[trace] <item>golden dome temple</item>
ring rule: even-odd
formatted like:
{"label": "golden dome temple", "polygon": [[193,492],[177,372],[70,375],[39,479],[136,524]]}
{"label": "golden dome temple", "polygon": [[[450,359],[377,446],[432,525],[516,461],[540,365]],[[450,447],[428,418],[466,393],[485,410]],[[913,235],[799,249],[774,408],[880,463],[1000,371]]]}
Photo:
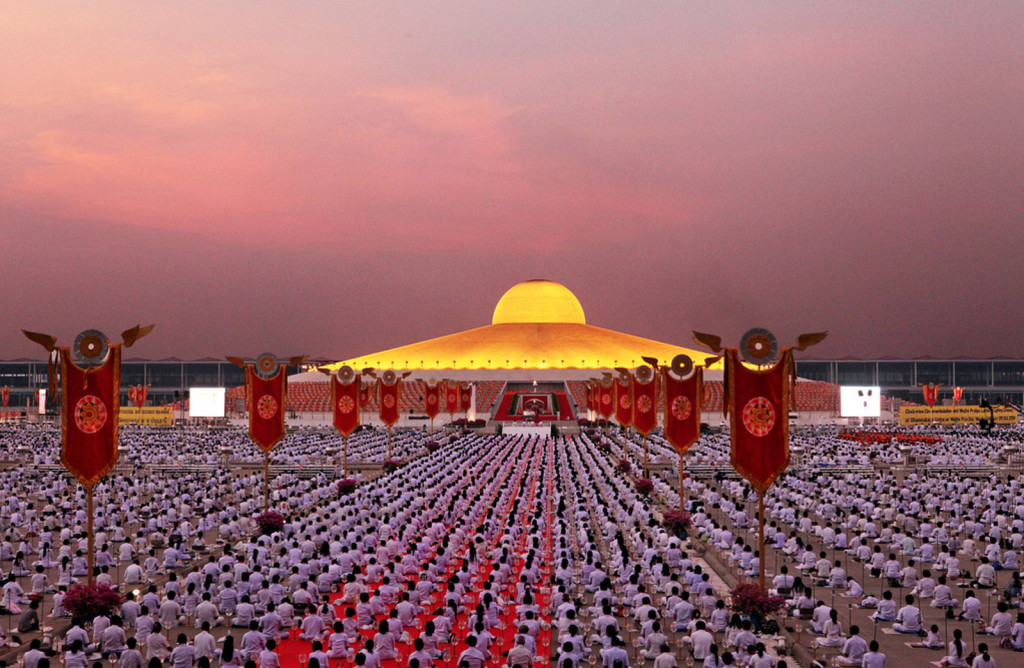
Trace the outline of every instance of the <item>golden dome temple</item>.
{"label": "golden dome temple", "polygon": [[548,280],[530,280],[515,285],[504,294],[496,305],[490,325],[340,361],[330,365],[331,370],[346,364],[358,369],[364,368],[410,370],[423,377],[434,371],[463,371],[445,376],[469,379],[481,375],[473,372],[503,370],[507,372],[529,372],[528,377],[591,378],[596,370],[608,370],[618,367],[632,368],[643,363],[643,357],[653,357],[667,364],[677,354],[687,354],[698,364],[712,354],[588,325],[581,303],[564,285]]}

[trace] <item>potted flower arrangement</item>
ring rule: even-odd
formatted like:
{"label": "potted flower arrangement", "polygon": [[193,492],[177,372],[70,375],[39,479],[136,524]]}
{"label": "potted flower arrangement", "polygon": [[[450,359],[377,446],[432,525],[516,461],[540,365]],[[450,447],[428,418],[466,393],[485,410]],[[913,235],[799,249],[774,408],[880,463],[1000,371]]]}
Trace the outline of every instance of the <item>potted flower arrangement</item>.
{"label": "potted flower arrangement", "polygon": [[689,514],[682,511],[673,510],[664,513],[663,518],[662,525],[666,530],[675,535],[680,537],[685,538],[691,524],[691,519]]}
{"label": "potted flower arrangement", "polygon": [[426,443],[426,448],[428,452],[433,453],[437,451],[440,447],[440,444],[436,441],[431,440]]}
{"label": "potted flower arrangement", "polygon": [[338,481],[337,486],[337,491],[340,496],[345,496],[353,493],[358,486],[358,480],[346,478]]}
{"label": "potted flower arrangement", "polygon": [[652,480],[645,478],[641,478],[634,481],[634,487],[637,493],[647,496],[653,492],[654,488],[654,484]]}
{"label": "potted flower arrangement", "polygon": [[103,584],[75,584],[67,591],[62,604],[65,609],[72,617],[88,621],[97,616],[110,614],[122,604],[124,598],[117,591]]}
{"label": "potted flower arrangement", "polygon": [[752,583],[740,583],[730,593],[732,603],[731,607],[734,612],[746,617],[751,621],[755,629],[759,629],[767,616],[775,613],[785,607],[785,598],[781,596],[771,596],[757,585]]}
{"label": "potted flower arrangement", "polygon": [[268,510],[256,517],[255,520],[260,530],[263,535],[269,535],[284,528],[285,520],[284,516],[274,510]]}
{"label": "potted flower arrangement", "polygon": [[396,460],[392,459],[384,462],[383,465],[383,470],[387,473],[392,473],[402,466],[403,462],[400,460]]}
{"label": "potted flower arrangement", "polygon": [[617,470],[623,473],[629,473],[632,469],[630,462],[625,458],[621,458],[618,462],[616,466]]}

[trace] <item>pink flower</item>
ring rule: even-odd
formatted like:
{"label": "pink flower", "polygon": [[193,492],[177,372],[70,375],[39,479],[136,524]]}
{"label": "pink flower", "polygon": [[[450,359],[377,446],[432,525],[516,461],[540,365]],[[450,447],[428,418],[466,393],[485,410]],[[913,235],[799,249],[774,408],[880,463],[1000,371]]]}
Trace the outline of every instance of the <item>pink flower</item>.
{"label": "pink flower", "polygon": [[120,606],[123,601],[121,594],[107,586],[102,584],[87,585],[83,584],[76,584],[69,589],[63,601],[63,606],[72,616],[88,620],[99,615],[106,615]]}

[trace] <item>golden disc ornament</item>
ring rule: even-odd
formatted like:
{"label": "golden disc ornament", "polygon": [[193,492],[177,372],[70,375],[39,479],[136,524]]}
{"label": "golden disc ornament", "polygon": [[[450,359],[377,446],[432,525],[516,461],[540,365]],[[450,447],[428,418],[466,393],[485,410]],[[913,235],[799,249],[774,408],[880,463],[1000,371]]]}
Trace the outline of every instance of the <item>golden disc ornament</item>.
{"label": "golden disc ornament", "polygon": [[769,330],[762,328],[754,328],[747,331],[742,337],[739,348],[740,355],[749,364],[761,366],[772,364],[779,352],[777,340]]}
{"label": "golden disc ornament", "polygon": [[635,375],[637,382],[644,384],[651,382],[655,376],[655,371],[651,366],[644,364],[646,365],[639,365],[635,370]]}
{"label": "golden disc ornament", "polygon": [[677,378],[684,379],[692,374],[694,367],[692,359],[687,354],[678,354],[672,360],[670,370]]}
{"label": "golden disc ornament", "polygon": [[109,351],[109,343],[107,338],[100,330],[90,329],[79,333],[74,342],[73,349],[76,364],[83,368],[89,368],[101,365],[105,360]]}
{"label": "golden disc ornament", "polygon": [[256,360],[254,367],[256,373],[261,379],[268,380],[275,376],[279,368],[279,363],[276,357],[270,353],[262,353]]}

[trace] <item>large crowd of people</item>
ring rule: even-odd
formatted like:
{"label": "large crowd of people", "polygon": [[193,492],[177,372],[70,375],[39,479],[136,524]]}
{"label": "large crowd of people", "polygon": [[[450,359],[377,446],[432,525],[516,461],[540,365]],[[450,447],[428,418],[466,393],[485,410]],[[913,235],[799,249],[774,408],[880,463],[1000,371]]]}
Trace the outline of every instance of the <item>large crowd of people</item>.
{"label": "large crowd of people", "polygon": [[[42,425],[0,426],[0,613],[0,660],[21,662],[25,668],[50,668],[59,661],[72,668],[116,661],[130,668],[244,666],[266,668],[529,666],[536,662],[562,667],[777,666],[805,658],[867,668],[886,665],[887,655],[975,668],[1013,665],[1024,645],[1019,558],[1024,540],[1022,473],[1004,463],[1007,451],[1021,444],[1022,431],[1007,427],[989,435],[970,428],[928,431],[934,438],[898,441],[887,436],[858,440],[826,427],[793,432],[800,460],[765,496],[765,554],[758,547],[757,496],[731,471],[728,433],[706,434],[685,456],[690,475],[679,490],[678,454],[657,434],[644,441],[613,428],[554,438],[403,431],[363,430],[348,441],[348,461],[380,465],[390,458],[404,463],[396,470],[355,466],[356,488],[339,487],[336,472],[341,439],[328,428],[299,429],[273,450],[269,505],[285,518],[281,528],[261,532],[256,518],[264,511],[263,457],[242,429],[122,429],[120,466],[94,489],[94,580],[116,589],[124,599],[109,615],[71,616],[64,604],[69,590],[88,579],[85,491],[59,467],[60,428]],[[761,616],[738,614],[730,589],[757,579],[763,561],[772,593],[784,601],[778,629]],[[689,513],[689,532],[667,528],[666,512],[682,507]]]}

